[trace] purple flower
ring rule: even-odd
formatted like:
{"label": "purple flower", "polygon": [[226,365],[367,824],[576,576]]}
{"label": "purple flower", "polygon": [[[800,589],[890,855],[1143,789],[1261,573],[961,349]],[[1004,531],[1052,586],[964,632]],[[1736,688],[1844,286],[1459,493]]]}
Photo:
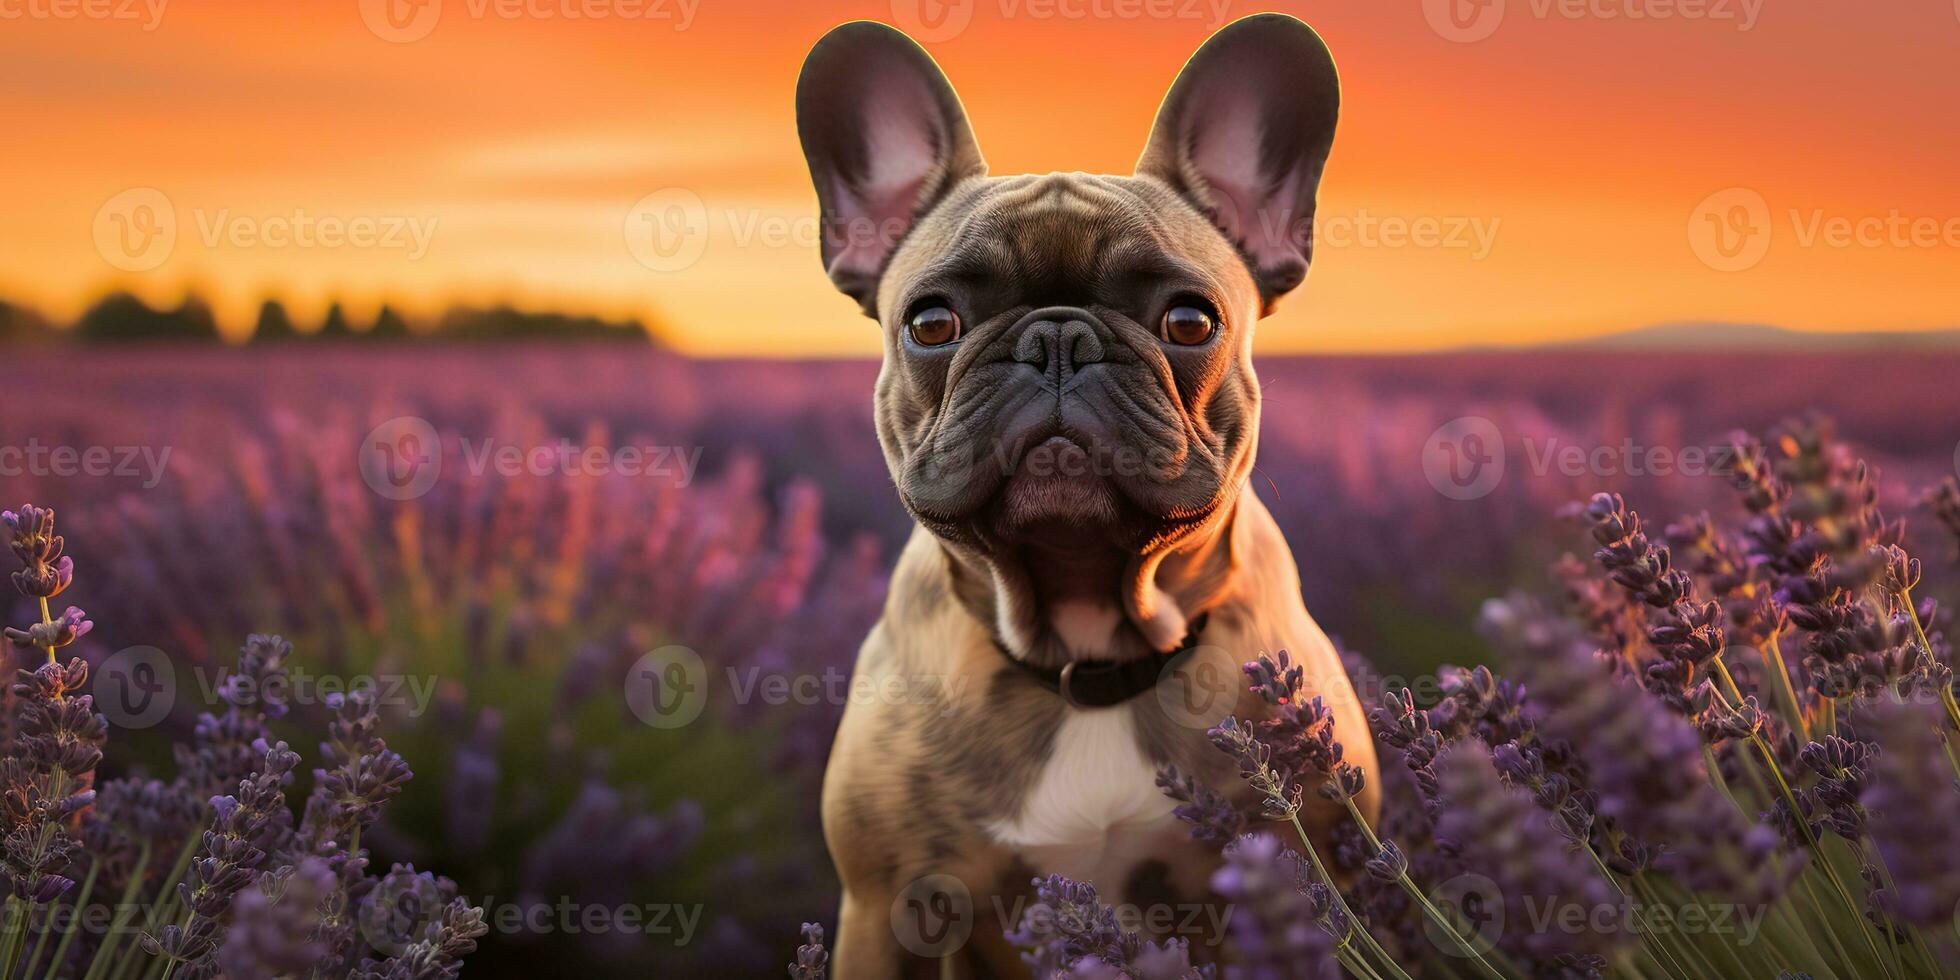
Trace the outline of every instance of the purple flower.
{"label": "purple flower", "polygon": [[1883,748],[1873,761],[1870,782],[1858,797],[1868,813],[1869,834],[1897,886],[1874,895],[1875,903],[1889,916],[1915,925],[1944,927],[1960,908],[1960,825],[1953,817],[1960,809],[1960,792],[1956,792],[1953,772],[1939,740],[1946,723],[1941,711],[1932,704],[1881,701],[1857,717],[1859,730],[1873,737]]}
{"label": "purple flower", "polygon": [[818,923],[804,923],[801,930],[805,942],[798,947],[795,962],[789,965],[790,980],[827,980],[828,954],[824,945],[824,931]]}
{"label": "purple flower", "polygon": [[1325,884],[1312,881],[1306,860],[1269,835],[1256,834],[1241,837],[1224,850],[1225,863],[1212,875],[1211,888],[1233,905],[1228,927],[1238,959],[1225,973],[1232,980],[1337,980],[1343,975],[1334,958],[1335,942],[1346,934],[1351,925],[1340,917]]}
{"label": "purple flower", "polygon": [[334,892],[338,881],[325,860],[309,856],[297,866],[286,866],[260,877],[256,887],[242,890],[231,903],[231,921],[215,959],[225,974],[233,977],[294,975],[306,973],[327,953],[319,933],[323,906]]}
{"label": "purple flower", "polygon": [[1016,928],[1007,933],[1008,941],[1026,948],[1023,957],[1037,979],[1048,980],[1059,977],[1093,977],[1111,980],[1209,980],[1214,975],[1211,966],[1196,967],[1189,963],[1187,943],[1175,938],[1158,945],[1121,928],[1113,910],[1102,904],[1094,887],[1056,874],[1032,881],[1037,894]]}
{"label": "purple flower", "polygon": [[[1602,957],[1610,953],[1627,938],[1612,930],[1533,929],[1533,915],[1548,910],[1578,910],[1586,922],[1617,921],[1618,916],[1603,916],[1622,901],[1589,858],[1576,852],[1548,814],[1525,793],[1503,784],[1487,748],[1473,741],[1448,748],[1436,765],[1447,805],[1437,820],[1437,845],[1460,859],[1468,873],[1479,877],[1466,879],[1465,917],[1478,918],[1467,937],[1473,945],[1492,942],[1514,956],[1541,965],[1534,976],[1563,957]],[[1471,893],[1485,908],[1470,909]]]}
{"label": "purple flower", "polygon": [[1238,807],[1193,776],[1185,776],[1172,764],[1158,770],[1156,784],[1166,795],[1180,804],[1172,812],[1179,819],[1190,825],[1190,835],[1194,839],[1222,847],[1244,831],[1245,817]]}

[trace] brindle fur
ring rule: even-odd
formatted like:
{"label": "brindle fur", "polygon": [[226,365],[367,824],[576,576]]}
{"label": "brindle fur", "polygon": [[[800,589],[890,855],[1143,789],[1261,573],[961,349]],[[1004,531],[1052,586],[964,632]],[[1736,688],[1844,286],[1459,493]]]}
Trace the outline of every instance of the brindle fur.
{"label": "brindle fur", "polygon": [[[1332,646],[1305,611],[1291,554],[1268,510],[1247,487],[1262,400],[1251,357],[1253,325],[1304,274],[1309,242],[1260,239],[1245,210],[1241,171],[1221,171],[1201,138],[1220,108],[1250,102],[1269,133],[1246,151],[1276,173],[1262,193],[1292,201],[1283,223],[1307,219],[1333,125],[1333,68],[1312,32],[1292,19],[1266,15],[1229,26],[1204,47],[1173,89],[1135,177],[1061,173],[990,178],[956,99],[925,53],[892,29],[861,23],[838,28],[811,53],[798,94],[799,123],[829,228],[858,213],[904,218],[896,244],[824,245],[832,277],[883,325],[886,351],[875,398],[877,431],[901,500],[919,523],[897,564],[884,614],[858,654],[856,689],[906,691],[905,698],[854,699],[846,710],[824,779],[824,832],[845,890],[831,961],[840,980],[937,975],[941,965],[907,953],[893,929],[893,905],[914,880],[952,874],[968,888],[978,924],[955,965],[962,976],[1019,976],[1023,969],[1000,935],[1034,873],[1090,874],[1110,902],[1201,901],[1217,858],[1171,823],[1117,829],[1066,853],[1008,848],[989,830],[1022,814],[1073,708],[1006,659],[1054,667],[1077,658],[1052,616],[1065,603],[1098,603],[1120,612],[1107,645],[1086,655],[1121,660],[1172,647],[1203,613],[1198,646],[1150,692],[1105,711],[1129,713],[1143,755],[1244,793],[1230,762],[1208,744],[1202,730],[1226,715],[1255,716],[1264,708],[1239,681],[1239,663],[1260,652],[1288,649],[1305,667],[1311,692],[1326,698],[1353,764],[1375,768],[1365,717]],[[1134,451],[1150,465],[1108,473],[1101,507],[1049,521],[1004,502],[1025,444],[1052,435]],[[1206,345],[1177,349],[1158,340],[1153,323],[1173,294],[1201,295],[1220,313],[1220,336]],[[966,318],[960,343],[928,350],[906,342],[905,314],[924,297],[946,297]],[[1070,351],[1030,361],[1025,334],[1050,310],[1071,320]],[[1322,833],[1337,814],[1310,796],[1308,825]],[[1373,779],[1362,805],[1377,806]]]}

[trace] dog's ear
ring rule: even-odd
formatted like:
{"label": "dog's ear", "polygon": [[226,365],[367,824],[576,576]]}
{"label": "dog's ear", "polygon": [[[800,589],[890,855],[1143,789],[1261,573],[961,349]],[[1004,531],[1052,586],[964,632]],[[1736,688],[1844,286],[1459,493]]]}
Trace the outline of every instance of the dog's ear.
{"label": "dog's ear", "polygon": [[844,24],[827,33],[806,57],[795,93],[798,130],[819,199],[822,259],[833,282],[874,318],[877,286],[886,263],[906,233],[949,189],[963,179],[984,174],[986,167],[957,96],[931,57],[911,38],[887,25],[863,21]]}
{"label": "dog's ear", "polygon": [[1240,250],[1258,283],[1265,312],[1270,312],[1280,297],[1303,282],[1311,256],[1316,193],[1336,129],[1340,87],[1333,59],[1317,32],[1289,15],[1268,13],[1245,17],[1219,30],[1200,47],[1176,78],[1159,111],[1136,173],[1162,180],[1207,214]]}

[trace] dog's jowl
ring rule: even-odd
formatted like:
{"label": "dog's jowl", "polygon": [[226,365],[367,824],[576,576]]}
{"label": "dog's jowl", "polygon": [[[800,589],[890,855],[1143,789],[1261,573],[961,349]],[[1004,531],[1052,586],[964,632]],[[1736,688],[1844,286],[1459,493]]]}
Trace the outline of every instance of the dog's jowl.
{"label": "dog's jowl", "polygon": [[[1293,558],[1267,510],[1248,489],[1262,401],[1252,362],[1254,324],[1307,275],[1316,195],[1334,132],[1340,92],[1332,59],[1316,33],[1292,17],[1262,14],[1225,27],[1198,50],[1169,90],[1133,175],[990,175],[957,96],[927,53],[897,30],[861,21],[832,30],[808,56],[797,90],[798,125],[822,209],[822,257],[834,282],[881,325],[885,355],[875,394],[876,427],[899,497],[918,525],[896,568],[887,605],[855,664],[860,681],[910,695],[850,703],[824,781],[823,825],[845,892],[833,962],[843,980],[938,974],[947,958],[960,976],[1012,975],[1021,968],[1003,938],[1037,874],[1060,873],[1095,883],[1111,904],[1146,910],[1141,926],[1180,933],[1202,954],[1218,916],[1174,914],[1204,905],[1216,851],[1190,842],[1153,779],[1169,763],[1223,790],[1241,785],[1204,731],[1227,715],[1260,713],[1237,668],[1260,652],[1288,649],[1331,708],[1352,762],[1373,769],[1364,716],[1331,645],[1304,609]],[[1323,830],[1332,816],[1311,803],[1309,827]]]}

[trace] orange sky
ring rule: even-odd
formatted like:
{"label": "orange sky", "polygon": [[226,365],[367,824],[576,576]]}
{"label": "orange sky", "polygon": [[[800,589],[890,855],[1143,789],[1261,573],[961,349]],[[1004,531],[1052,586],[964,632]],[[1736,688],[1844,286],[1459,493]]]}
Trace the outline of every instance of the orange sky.
{"label": "orange sky", "polygon": [[[172,302],[191,287],[213,300],[228,331],[244,332],[262,296],[288,296],[304,325],[333,297],[346,297],[358,323],[384,300],[418,314],[450,303],[500,301],[658,320],[684,349],[706,353],[873,354],[877,334],[824,279],[809,238],[813,201],[793,131],[790,96],[801,55],[827,26],[856,17],[925,24],[948,37],[928,44],[965,99],[993,171],[1130,170],[1160,96],[1183,59],[1218,23],[1262,8],[1227,0],[880,0],[800,3],[721,0],[396,0],[391,22],[385,0],[0,0],[0,293],[65,319],[111,286]],[[1946,0],[1485,0],[1451,20],[1442,0],[1327,0],[1275,5],[1315,24],[1331,45],[1346,82],[1342,126],[1323,190],[1321,239],[1309,283],[1261,328],[1263,350],[1398,350],[1567,338],[1674,320],[1759,320],[1808,330],[1960,326],[1960,2]],[[628,246],[647,197],[706,230],[675,254]],[[332,243],[323,219],[368,242]]]}

